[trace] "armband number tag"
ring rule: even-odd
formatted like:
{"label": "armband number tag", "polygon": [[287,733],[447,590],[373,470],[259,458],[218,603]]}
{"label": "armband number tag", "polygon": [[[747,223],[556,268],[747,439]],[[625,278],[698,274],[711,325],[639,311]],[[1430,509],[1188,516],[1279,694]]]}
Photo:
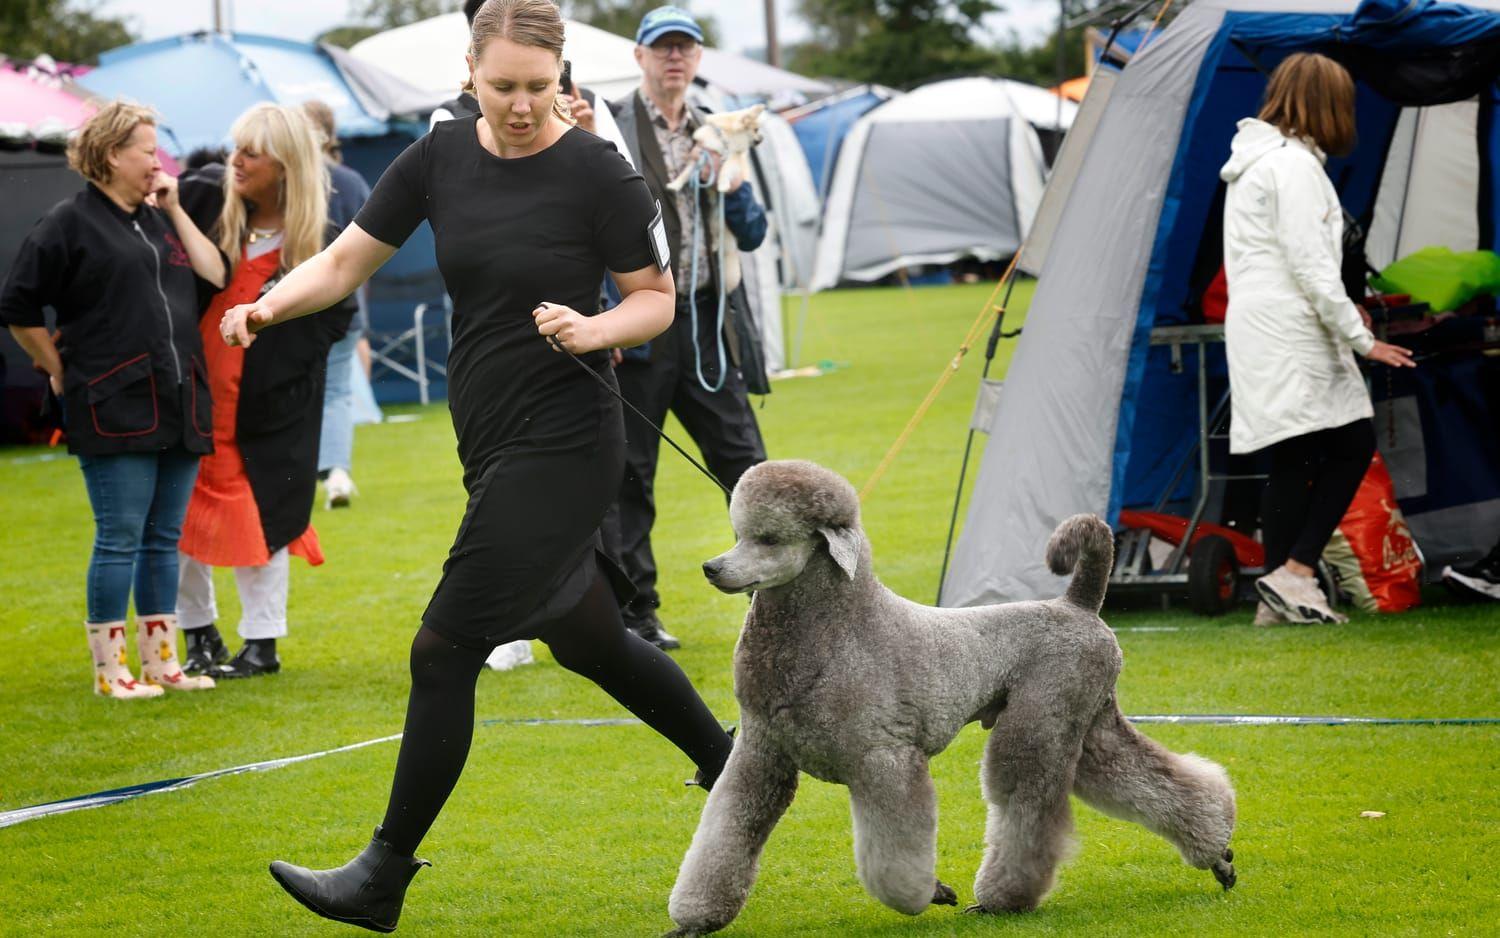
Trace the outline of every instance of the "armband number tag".
{"label": "armband number tag", "polygon": [[647,228],[647,234],[648,240],[659,269],[665,271],[670,265],[670,253],[665,226],[660,203],[657,202],[655,216]]}

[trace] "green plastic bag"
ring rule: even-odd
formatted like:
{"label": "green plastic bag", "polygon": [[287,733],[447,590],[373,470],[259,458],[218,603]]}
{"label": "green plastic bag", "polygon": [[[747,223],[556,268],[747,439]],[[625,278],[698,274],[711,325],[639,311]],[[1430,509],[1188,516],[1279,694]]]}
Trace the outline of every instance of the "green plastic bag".
{"label": "green plastic bag", "polygon": [[1455,252],[1446,247],[1436,246],[1424,248],[1394,262],[1370,280],[1371,286],[1382,293],[1409,294],[1415,301],[1428,303],[1433,312],[1454,310],[1481,294],[1500,294],[1500,257],[1490,251]]}

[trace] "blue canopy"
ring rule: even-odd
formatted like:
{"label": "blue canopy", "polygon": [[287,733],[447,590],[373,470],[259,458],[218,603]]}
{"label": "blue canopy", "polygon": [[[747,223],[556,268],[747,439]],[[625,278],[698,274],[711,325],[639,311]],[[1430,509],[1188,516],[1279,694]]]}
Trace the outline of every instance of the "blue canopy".
{"label": "blue canopy", "polygon": [[384,135],[392,131],[390,116],[322,46],[261,35],[200,32],[126,46],[101,54],[99,67],[80,78],[81,85],[104,97],[125,97],[153,107],[164,117],[168,149],[180,156],[198,147],[223,145],[232,122],[251,105],[266,102],[297,106],[311,99],[321,100],[333,110],[340,138]]}

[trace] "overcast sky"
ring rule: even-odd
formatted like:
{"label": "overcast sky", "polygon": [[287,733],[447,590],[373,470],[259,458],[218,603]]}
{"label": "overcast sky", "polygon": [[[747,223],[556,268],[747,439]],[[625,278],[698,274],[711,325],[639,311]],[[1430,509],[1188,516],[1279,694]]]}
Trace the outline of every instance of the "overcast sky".
{"label": "overcast sky", "polygon": [[[349,22],[350,0],[227,0],[234,30],[307,40],[330,27]],[[132,28],[145,39],[153,39],[211,27],[213,0],[105,0],[100,9],[104,14],[132,19]],[[765,45],[764,4],[753,0],[693,0],[692,9],[715,16],[726,46],[736,52]],[[1055,23],[1056,5],[1045,0],[1010,0],[1011,11],[991,17],[985,24],[992,38],[1012,28],[1031,38],[1045,32]],[[806,36],[806,29],[792,14],[796,0],[777,0],[782,42],[794,42]]]}

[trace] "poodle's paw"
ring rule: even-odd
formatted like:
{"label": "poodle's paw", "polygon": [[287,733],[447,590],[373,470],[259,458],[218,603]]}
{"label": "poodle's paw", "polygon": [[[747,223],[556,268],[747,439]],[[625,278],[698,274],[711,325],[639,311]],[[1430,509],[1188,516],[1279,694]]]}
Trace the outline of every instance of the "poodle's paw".
{"label": "poodle's paw", "polygon": [[1211,869],[1214,876],[1226,892],[1236,884],[1237,878],[1232,862],[1234,858],[1233,850],[1226,848],[1220,860],[1214,862]]}
{"label": "poodle's paw", "polygon": [[684,927],[678,927],[664,934],[661,938],[700,938],[704,933],[697,930]]}
{"label": "poodle's paw", "polygon": [[936,905],[940,905],[957,906],[958,901],[957,895],[954,889],[941,881],[937,881],[935,885],[935,889],[931,904]]}
{"label": "poodle's paw", "polygon": [[962,909],[964,914],[981,915],[996,915],[1019,914],[1029,912],[1036,908],[1037,903],[1018,903],[1014,905],[1000,905],[993,907],[987,906],[979,901]]}

